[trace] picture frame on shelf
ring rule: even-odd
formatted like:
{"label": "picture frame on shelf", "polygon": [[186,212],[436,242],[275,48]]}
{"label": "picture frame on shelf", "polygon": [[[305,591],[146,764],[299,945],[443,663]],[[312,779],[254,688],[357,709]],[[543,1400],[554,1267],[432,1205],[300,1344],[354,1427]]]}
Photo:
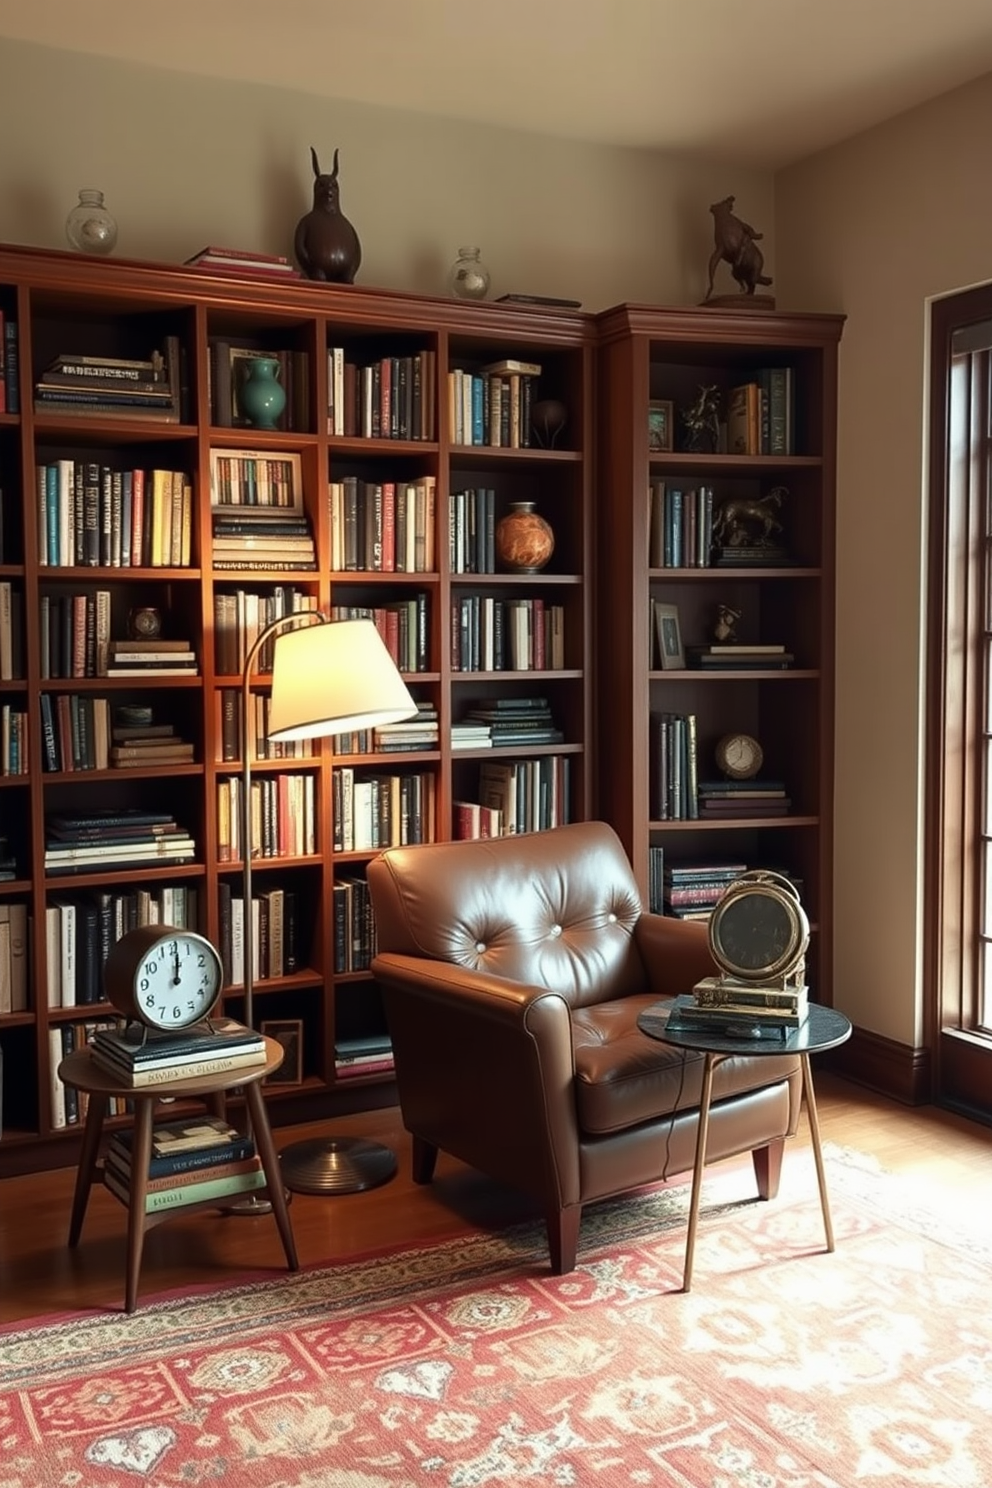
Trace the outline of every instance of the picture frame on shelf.
{"label": "picture frame on shelf", "polygon": [[284,1048],[284,1059],[282,1065],[267,1077],[266,1084],[296,1086],[303,1084],[303,1019],[282,1019],[278,1020],[262,1020],[259,1032],[279,1043]]}
{"label": "picture frame on shelf", "polygon": [[648,445],[650,453],[668,453],[674,450],[674,405],[672,400],[650,399],[648,409]]}
{"label": "picture frame on shelf", "polygon": [[678,605],[656,601],[654,608],[658,659],[661,670],[680,670],[685,668],[686,662],[681,630]]}

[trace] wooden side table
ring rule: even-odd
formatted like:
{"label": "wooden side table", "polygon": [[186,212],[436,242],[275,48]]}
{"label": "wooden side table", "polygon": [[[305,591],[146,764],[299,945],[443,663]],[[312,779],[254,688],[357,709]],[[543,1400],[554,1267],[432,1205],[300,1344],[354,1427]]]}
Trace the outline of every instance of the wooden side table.
{"label": "wooden side table", "polygon": [[224,1206],[225,1200],[206,1200],[174,1210],[145,1213],[155,1104],[162,1099],[203,1101],[215,1114],[223,1115],[223,1092],[237,1087],[243,1090],[273,1212],[291,1272],[300,1268],[281,1173],[261,1090],[261,1081],[279,1067],[285,1054],[281,1044],[267,1037],[265,1062],[211,1075],[169,1081],[152,1087],[132,1087],[94,1062],[89,1047],[76,1050],[62,1061],[57,1072],[64,1083],[89,1095],[84,1134],[73,1199],[68,1240],[70,1248],[78,1243],[93,1181],[103,1181],[98,1156],[105,1117],[112,1097],[130,1099],[135,1107],[128,1222],[125,1311],[135,1311],[144,1237],[147,1230],[178,1212],[185,1214]]}

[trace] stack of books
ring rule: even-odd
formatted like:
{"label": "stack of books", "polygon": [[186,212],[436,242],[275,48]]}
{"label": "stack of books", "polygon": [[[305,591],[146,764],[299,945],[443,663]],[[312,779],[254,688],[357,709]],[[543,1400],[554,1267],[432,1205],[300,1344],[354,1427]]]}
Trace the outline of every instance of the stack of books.
{"label": "stack of books", "polygon": [[745,780],[700,781],[697,786],[697,810],[699,819],[733,820],[751,817],[783,816],[789,814],[792,805],[783,781],[753,778]]}
{"label": "stack of books", "polygon": [[165,355],[156,350],[145,360],[83,355],[68,353],[58,355],[35,384],[35,404],[37,412],[116,418],[135,418],[165,422],[179,422],[180,351],[178,337],[167,336]]}
{"label": "stack of books", "polygon": [[[147,1181],[145,1213],[153,1213],[250,1191],[264,1185],[264,1175],[251,1137],[242,1135],[220,1118],[199,1118],[162,1124],[153,1128],[152,1151]],[[104,1165],[104,1183],[124,1203],[129,1203],[133,1138],[131,1128],[115,1133],[109,1144]]]}
{"label": "stack of books", "polygon": [[380,1075],[390,1072],[395,1068],[390,1036],[385,1032],[364,1037],[342,1038],[335,1042],[335,1079],[344,1080],[375,1074]]}
{"label": "stack of books", "polygon": [[123,868],[149,866],[173,866],[192,862],[195,858],[195,842],[189,833],[177,825],[172,815],[164,812],[130,810],[116,811],[112,809],[75,815],[55,814],[46,817],[45,870],[48,875],[101,872]]}
{"label": "stack of books", "polygon": [[308,519],[303,511],[274,506],[260,507],[234,505],[213,508],[213,566],[217,569],[295,569],[314,570],[316,566],[315,547]]}
{"label": "stack of books", "polygon": [[729,886],[748,870],[745,863],[734,862],[716,862],[688,864],[665,864],[662,873],[662,912],[671,917],[706,920]]}
{"label": "stack of books", "polygon": [[564,735],[554,722],[547,697],[519,696],[493,699],[470,708],[467,713],[468,720],[484,723],[488,726],[493,747],[517,747],[560,743],[564,741]]}
{"label": "stack of books", "polygon": [[132,1023],[125,1029],[97,1029],[91,1041],[93,1062],[134,1088],[172,1083],[178,1080],[191,1079],[264,1063],[267,1050],[263,1036],[230,1018],[218,1017],[174,1033],[153,1032]]}
{"label": "stack of books", "polygon": [[130,768],[193,762],[194,757],[194,743],[183,740],[172,723],[154,723],[149,708],[147,721],[126,724],[115,719],[111,731],[110,768]]}
{"label": "stack of books", "polygon": [[378,753],[392,752],[429,751],[438,749],[439,735],[438,709],[428,701],[418,701],[417,706],[417,716],[404,721],[380,726],[373,730],[373,750]]}
{"label": "stack of books", "polygon": [[687,648],[687,662],[690,667],[706,670],[751,670],[788,669],[794,662],[794,655],[782,644],[761,644],[729,643]]}
{"label": "stack of books", "polygon": [[765,988],[718,976],[704,979],[696,984],[693,993],[677,996],[669,1018],[669,1026],[687,1031],[744,1039],[783,1038],[806,1022],[808,1015],[808,990],[805,985],[795,988]]}
{"label": "stack of books", "polygon": [[283,255],[271,255],[236,248],[208,245],[184,261],[185,265],[213,274],[232,274],[283,279],[300,278],[300,271]]}
{"label": "stack of books", "polygon": [[493,743],[489,724],[481,721],[468,719],[451,724],[451,747],[453,751],[491,748]]}
{"label": "stack of books", "polygon": [[198,669],[196,654],[189,641],[182,639],[164,639],[159,637],[151,639],[110,640],[108,649],[107,676],[127,676],[131,677],[197,675]]}

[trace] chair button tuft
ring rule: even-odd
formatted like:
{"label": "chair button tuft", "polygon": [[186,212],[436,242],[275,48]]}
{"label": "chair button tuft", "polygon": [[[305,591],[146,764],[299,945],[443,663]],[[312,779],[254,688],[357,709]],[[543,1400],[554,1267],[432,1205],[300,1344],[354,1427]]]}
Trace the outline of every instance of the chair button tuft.
{"label": "chair button tuft", "polygon": [[555,938],[560,936],[562,933],[562,927],[555,923],[550,930],[550,935]]}
{"label": "chair button tuft", "polygon": [[475,949],[477,953],[484,953],[487,948],[486,943],[479,941],[475,944]]}
{"label": "chair button tuft", "polygon": [[608,922],[612,924],[617,922],[618,917],[615,912],[610,912],[608,916]]}

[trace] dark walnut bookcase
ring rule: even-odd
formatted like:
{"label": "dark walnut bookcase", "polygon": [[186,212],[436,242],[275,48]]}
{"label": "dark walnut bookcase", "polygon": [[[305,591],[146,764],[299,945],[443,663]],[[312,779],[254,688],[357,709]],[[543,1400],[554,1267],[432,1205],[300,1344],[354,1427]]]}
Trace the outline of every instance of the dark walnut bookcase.
{"label": "dark walnut bookcase", "polygon": [[[596,810],[615,825],[630,855],[647,903],[651,849],[660,849],[666,865],[738,863],[787,871],[799,880],[812,931],[807,971],[813,997],[831,1003],[836,380],[843,317],[696,308],[687,310],[621,305],[598,316],[597,675],[599,789]],[[784,561],[715,564],[650,567],[649,487],[660,480],[685,492],[708,485],[716,510],[729,498],[759,499],[777,486],[789,492],[778,512]],[[654,783],[660,763],[652,718],[665,713],[695,717],[697,778],[719,778],[713,752],[720,738],[735,731],[753,735],[764,749],[763,777],[783,780],[790,803],[787,816],[763,815],[759,801],[734,821],[663,817]],[[687,453],[678,415],[707,387],[716,387],[724,417],[733,392],[772,368],[789,370],[793,425],[790,453]],[[795,659],[786,670],[760,666],[731,670],[662,666],[650,620],[652,602],[676,607],[685,655],[711,642],[719,604],[740,611],[737,633],[741,642],[783,644]],[[672,450],[657,450],[649,438],[649,404],[670,403],[675,426]]]}
{"label": "dark walnut bookcase", "polygon": [[[67,1006],[50,1007],[46,911],[54,902],[175,885],[196,891],[196,927],[220,944],[224,901],[241,892],[241,867],[221,843],[220,784],[240,771],[231,749],[230,695],[241,684],[226,640],[219,655],[214,600],[235,591],[265,594],[289,584],[322,607],[382,607],[416,599],[427,636],[416,669],[405,671],[413,695],[438,710],[438,748],[405,754],[336,753],[331,741],[318,741],[309,757],[257,760],[254,781],[285,773],[312,778],[316,842],[313,856],[253,859],[254,892],[280,888],[295,896],[298,963],[283,976],[255,981],[255,1020],[299,1020],[303,1032],[301,1083],[266,1088],[274,1122],[368,1107],[395,1098],[388,1074],[336,1078],[335,1041],[377,1034],[383,1028],[381,1004],[369,971],[335,972],[335,884],[362,876],[373,851],[334,851],[335,771],[350,767],[355,779],[415,772],[429,778],[434,819],[422,827],[441,841],[456,834],[456,803],[479,801],[479,769],[486,760],[556,757],[567,760],[569,819],[586,819],[592,810],[593,391],[595,324],[592,316],[232,275],[126,261],[96,261],[58,252],[0,248],[0,312],[17,330],[19,412],[0,412],[1,572],[23,614],[23,636],[14,679],[0,682],[0,702],[27,716],[27,773],[0,776],[0,815],[17,876],[0,881],[0,909],[17,904],[30,920],[28,1007],[0,1015],[4,1076],[0,1175],[74,1162],[80,1125],[71,1103],[65,1128],[52,1108],[53,1073],[62,1050],[85,1037],[86,1023],[111,1014],[103,1000]],[[36,467],[59,459],[181,471],[193,488],[187,567],[48,566],[40,563]],[[226,449],[298,456],[303,502],[316,544],[316,569],[283,572],[215,567],[212,562],[211,460]],[[37,619],[44,596],[109,594],[111,636],[124,637],[130,610],[154,605],[165,614],[166,634],[190,639],[199,661],[196,676],[45,678]],[[43,694],[148,704],[196,745],[192,762],[144,768],[52,771],[42,749],[41,702]],[[425,572],[332,571],[329,483],[352,476],[372,483],[429,481],[434,490],[433,563]],[[60,354],[141,358],[168,345],[180,351],[182,416],[174,423],[36,411],[32,391],[42,371]],[[101,808],[167,809],[195,837],[196,857],[189,865],[54,876],[45,873],[46,814]],[[568,425],[552,449],[455,444],[450,434],[448,374],[509,358],[541,364],[533,397],[558,399],[567,407]],[[556,671],[474,672],[455,668],[454,619],[466,594],[542,601],[565,609],[565,665]],[[554,528],[557,546],[547,570],[536,574],[450,572],[447,498],[454,490],[492,489],[497,520],[513,501],[532,500]],[[389,438],[327,432],[334,348],[355,364],[394,358],[421,378],[420,407],[433,407],[432,425]],[[475,705],[518,694],[547,696],[564,743],[526,748],[451,750],[451,725]],[[278,354],[289,391],[282,427],[270,432],[238,426],[231,392],[239,357],[253,350]],[[223,999],[226,1012],[240,1012],[240,987],[229,985]],[[264,696],[268,683],[263,672],[252,689]]]}

